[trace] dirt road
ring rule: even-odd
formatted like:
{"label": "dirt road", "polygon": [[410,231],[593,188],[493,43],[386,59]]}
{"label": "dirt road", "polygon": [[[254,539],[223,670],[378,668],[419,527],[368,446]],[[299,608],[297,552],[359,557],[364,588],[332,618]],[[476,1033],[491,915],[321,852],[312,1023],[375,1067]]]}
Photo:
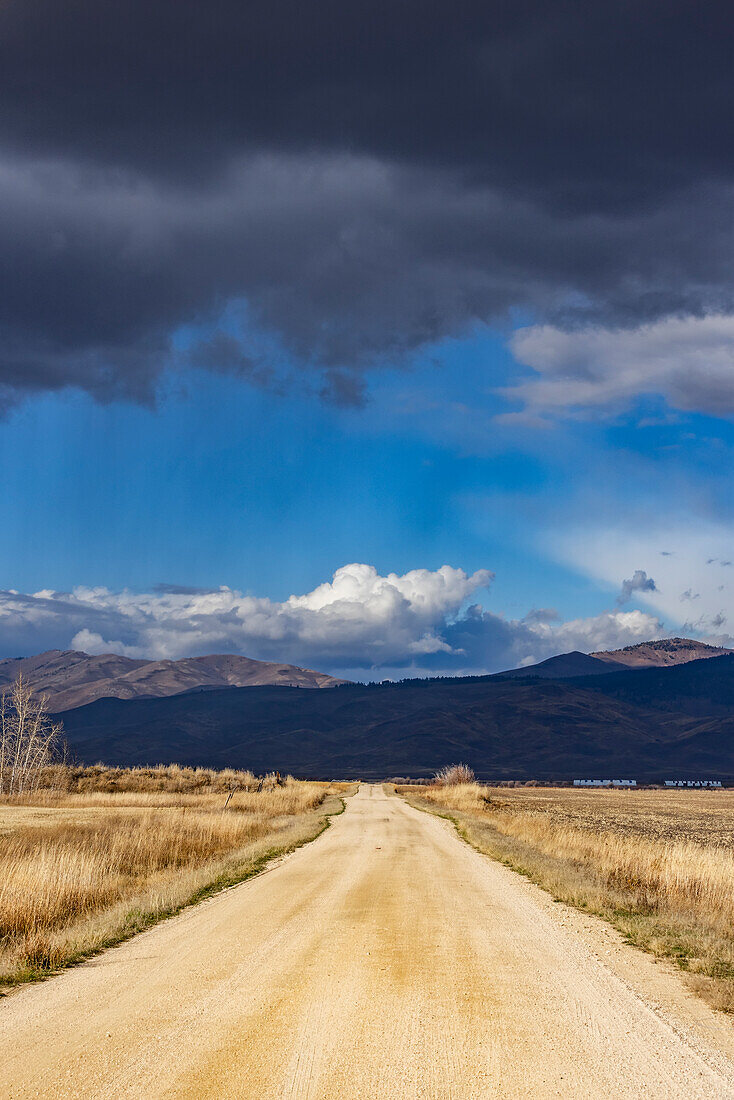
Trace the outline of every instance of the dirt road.
{"label": "dirt road", "polygon": [[522,878],[473,851],[457,837],[451,824],[415,810],[376,787],[363,786],[322,837],[254,880],[219,895],[86,964],[42,984],[20,990],[0,1003],[0,1093],[3,1097],[208,1098],[436,1098],[509,1097],[694,1098],[734,1097],[734,1027],[685,992],[678,976],[622,943],[610,929],[553,901]]}

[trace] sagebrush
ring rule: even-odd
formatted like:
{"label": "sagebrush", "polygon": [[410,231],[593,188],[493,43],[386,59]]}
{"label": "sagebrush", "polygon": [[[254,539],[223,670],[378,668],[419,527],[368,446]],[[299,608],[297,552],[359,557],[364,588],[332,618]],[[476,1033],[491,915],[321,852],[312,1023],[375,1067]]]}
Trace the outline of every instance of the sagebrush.
{"label": "sagebrush", "polygon": [[468,765],[464,763],[456,763],[444,767],[435,773],[433,782],[436,787],[448,787],[474,783],[475,779],[475,774],[472,768]]}

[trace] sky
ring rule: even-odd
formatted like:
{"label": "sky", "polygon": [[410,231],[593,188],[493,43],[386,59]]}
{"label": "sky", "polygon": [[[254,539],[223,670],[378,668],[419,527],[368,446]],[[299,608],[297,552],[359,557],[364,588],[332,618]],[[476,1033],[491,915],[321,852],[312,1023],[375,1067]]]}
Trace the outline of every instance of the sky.
{"label": "sky", "polygon": [[224,651],[298,664],[360,679],[498,671],[572,649],[595,651],[679,633],[734,646],[732,451],[734,447],[734,147],[730,135],[732,15],[724,4],[478,2],[334,4],[132,1],[124,6],[9,0],[0,9],[0,654],[15,656],[56,648],[167,658]]}

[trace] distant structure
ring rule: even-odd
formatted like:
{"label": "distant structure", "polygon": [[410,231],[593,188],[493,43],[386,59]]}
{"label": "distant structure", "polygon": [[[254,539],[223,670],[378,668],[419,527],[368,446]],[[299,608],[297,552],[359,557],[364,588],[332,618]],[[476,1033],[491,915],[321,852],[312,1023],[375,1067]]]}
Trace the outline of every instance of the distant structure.
{"label": "distant structure", "polygon": [[637,786],[637,781],[633,779],[574,779],[572,784],[576,787],[617,787],[628,788]]}
{"label": "distant structure", "polygon": [[715,780],[665,780],[665,787],[672,788],[722,788],[722,782]]}

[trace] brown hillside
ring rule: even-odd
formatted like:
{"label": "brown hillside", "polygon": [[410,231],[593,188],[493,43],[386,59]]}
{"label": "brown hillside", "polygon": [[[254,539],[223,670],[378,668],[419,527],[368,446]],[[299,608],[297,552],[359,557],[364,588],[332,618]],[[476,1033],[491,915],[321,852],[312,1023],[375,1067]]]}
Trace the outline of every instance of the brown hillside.
{"label": "brown hillside", "polygon": [[683,664],[696,660],[732,654],[733,650],[712,646],[697,640],[677,637],[642,643],[617,650],[595,652],[589,655],[603,661],[632,668],[653,667],[664,667]]}
{"label": "brown hillside", "polygon": [[78,651],[53,650],[42,654],[25,658],[10,658],[0,661],[0,688],[12,682],[20,672],[35,689],[47,694],[51,710],[58,712],[81,706],[101,698],[131,699],[145,697],[167,697],[190,691],[227,687],[280,686],[311,688],[327,688],[343,682],[325,674],[291,665],[261,661],[229,654],[159,661],[129,658],[112,654],[94,656]]}

